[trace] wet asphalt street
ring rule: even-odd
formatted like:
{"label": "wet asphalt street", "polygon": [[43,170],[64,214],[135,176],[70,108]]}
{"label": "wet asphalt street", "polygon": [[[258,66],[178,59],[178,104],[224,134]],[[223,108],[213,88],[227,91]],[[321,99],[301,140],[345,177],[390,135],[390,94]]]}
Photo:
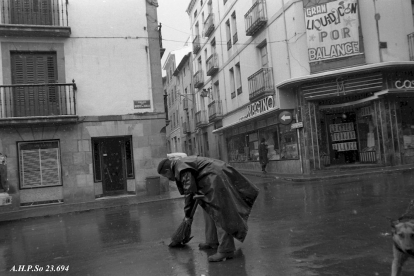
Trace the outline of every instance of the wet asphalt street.
{"label": "wet asphalt street", "polygon": [[[197,244],[204,241],[204,223],[201,209],[197,210],[192,229],[194,237],[187,247],[180,249],[171,249],[167,247],[170,237],[183,218],[183,199],[143,204],[120,208],[104,209],[86,212],[0,223],[0,275],[203,275],[255,275],[296,276],[319,275],[390,275],[392,256],[389,217],[396,218],[403,213],[414,195],[414,172],[371,176],[358,179],[344,179],[322,182],[297,183],[266,180],[251,177],[261,190],[249,221],[249,233],[244,243],[236,242],[237,249],[235,259],[219,263],[207,263],[207,257],[214,251],[200,251]],[[43,272],[11,272],[19,269],[19,265],[31,265]],[[404,275],[414,275],[414,258],[404,266]],[[52,267],[66,270],[62,272],[52,272]]]}

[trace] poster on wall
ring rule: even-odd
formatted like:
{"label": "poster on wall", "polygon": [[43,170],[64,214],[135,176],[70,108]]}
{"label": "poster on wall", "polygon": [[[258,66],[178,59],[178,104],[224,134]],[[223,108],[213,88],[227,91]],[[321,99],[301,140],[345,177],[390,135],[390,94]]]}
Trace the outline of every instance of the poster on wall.
{"label": "poster on wall", "polygon": [[309,62],[315,62],[346,57],[360,54],[359,32],[358,31],[359,26],[358,7],[358,0],[343,0],[339,1],[335,1],[309,7],[304,9],[307,37]]}

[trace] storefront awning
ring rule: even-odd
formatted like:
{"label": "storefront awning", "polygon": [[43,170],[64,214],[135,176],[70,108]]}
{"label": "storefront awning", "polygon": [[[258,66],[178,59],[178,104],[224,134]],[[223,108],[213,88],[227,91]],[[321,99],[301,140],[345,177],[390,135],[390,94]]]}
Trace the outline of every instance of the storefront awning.
{"label": "storefront awning", "polygon": [[[284,111],[279,108],[274,108],[270,110],[269,110],[242,120],[237,121],[229,124],[229,125],[224,126],[213,131],[213,133],[219,133],[227,129],[245,124],[257,119],[273,113]],[[287,110],[291,110],[293,109],[289,109]]]}
{"label": "storefront awning", "polygon": [[357,66],[325,72],[293,78],[283,81],[275,85],[278,89],[282,89],[290,86],[299,85],[305,82],[316,81],[321,79],[325,79],[346,74],[368,72],[385,69],[390,69],[398,67],[414,66],[414,61],[406,61],[402,62],[386,62]]}

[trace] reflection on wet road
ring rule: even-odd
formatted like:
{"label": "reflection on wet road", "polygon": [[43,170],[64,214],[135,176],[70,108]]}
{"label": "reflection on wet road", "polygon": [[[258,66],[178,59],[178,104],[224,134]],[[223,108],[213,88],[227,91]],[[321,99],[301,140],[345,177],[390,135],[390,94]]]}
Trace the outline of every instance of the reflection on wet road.
{"label": "reflection on wet road", "polygon": [[[184,249],[171,249],[167,247],[170,237],[183,218],[183,200],[164,201],[125,207],[0,223],[0,270],[2,275],[17,275],[8,271],[15,265],[38,265],[44,268],[61,265],[69,266],[69,271],[57,273],[24,273],[24,275],[194,275],[278,275],[283,276],[330,275],[390,275],[392,255],[389,218],[396,218],[404,212],[409,202],[414,196],[414,172],[363,177],[359,179],[343,179],[326,182],[292,183],[252,178],[261,191],[249,221],[249,233],[244,243],[236,242],[237,250],[235,259],[220,263],[207,263],[207,256],[216,252],[198,250],[198,243],[204,241],[204,223],[201,210],[197,211],[193,224],[193,240]],[[414,260],[409,260],[404,267],[404,275],[414,275]]]}

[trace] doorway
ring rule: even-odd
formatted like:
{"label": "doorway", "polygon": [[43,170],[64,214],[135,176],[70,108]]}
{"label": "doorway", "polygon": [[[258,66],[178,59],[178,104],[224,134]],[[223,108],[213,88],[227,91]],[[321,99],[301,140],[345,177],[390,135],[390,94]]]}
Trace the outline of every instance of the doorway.
{"label": "doorway", "polygon": [[341,165],[352,164],[359,162],[358,145],[357,129],[356,120],[356,113],[353,111],[340,112],[342,113],[327,114],[326,117],[327,136],[329,148],[330,156],[330,164],[335,165]]}
{"label": "doorway", "polygon": [[95,182],[102,182],[103,194],[105,196],[123,194],[127,193],[127,178],[134,178],[132,146],[131,136],[120,136],[118,137],[92,138],[93,149]]}

